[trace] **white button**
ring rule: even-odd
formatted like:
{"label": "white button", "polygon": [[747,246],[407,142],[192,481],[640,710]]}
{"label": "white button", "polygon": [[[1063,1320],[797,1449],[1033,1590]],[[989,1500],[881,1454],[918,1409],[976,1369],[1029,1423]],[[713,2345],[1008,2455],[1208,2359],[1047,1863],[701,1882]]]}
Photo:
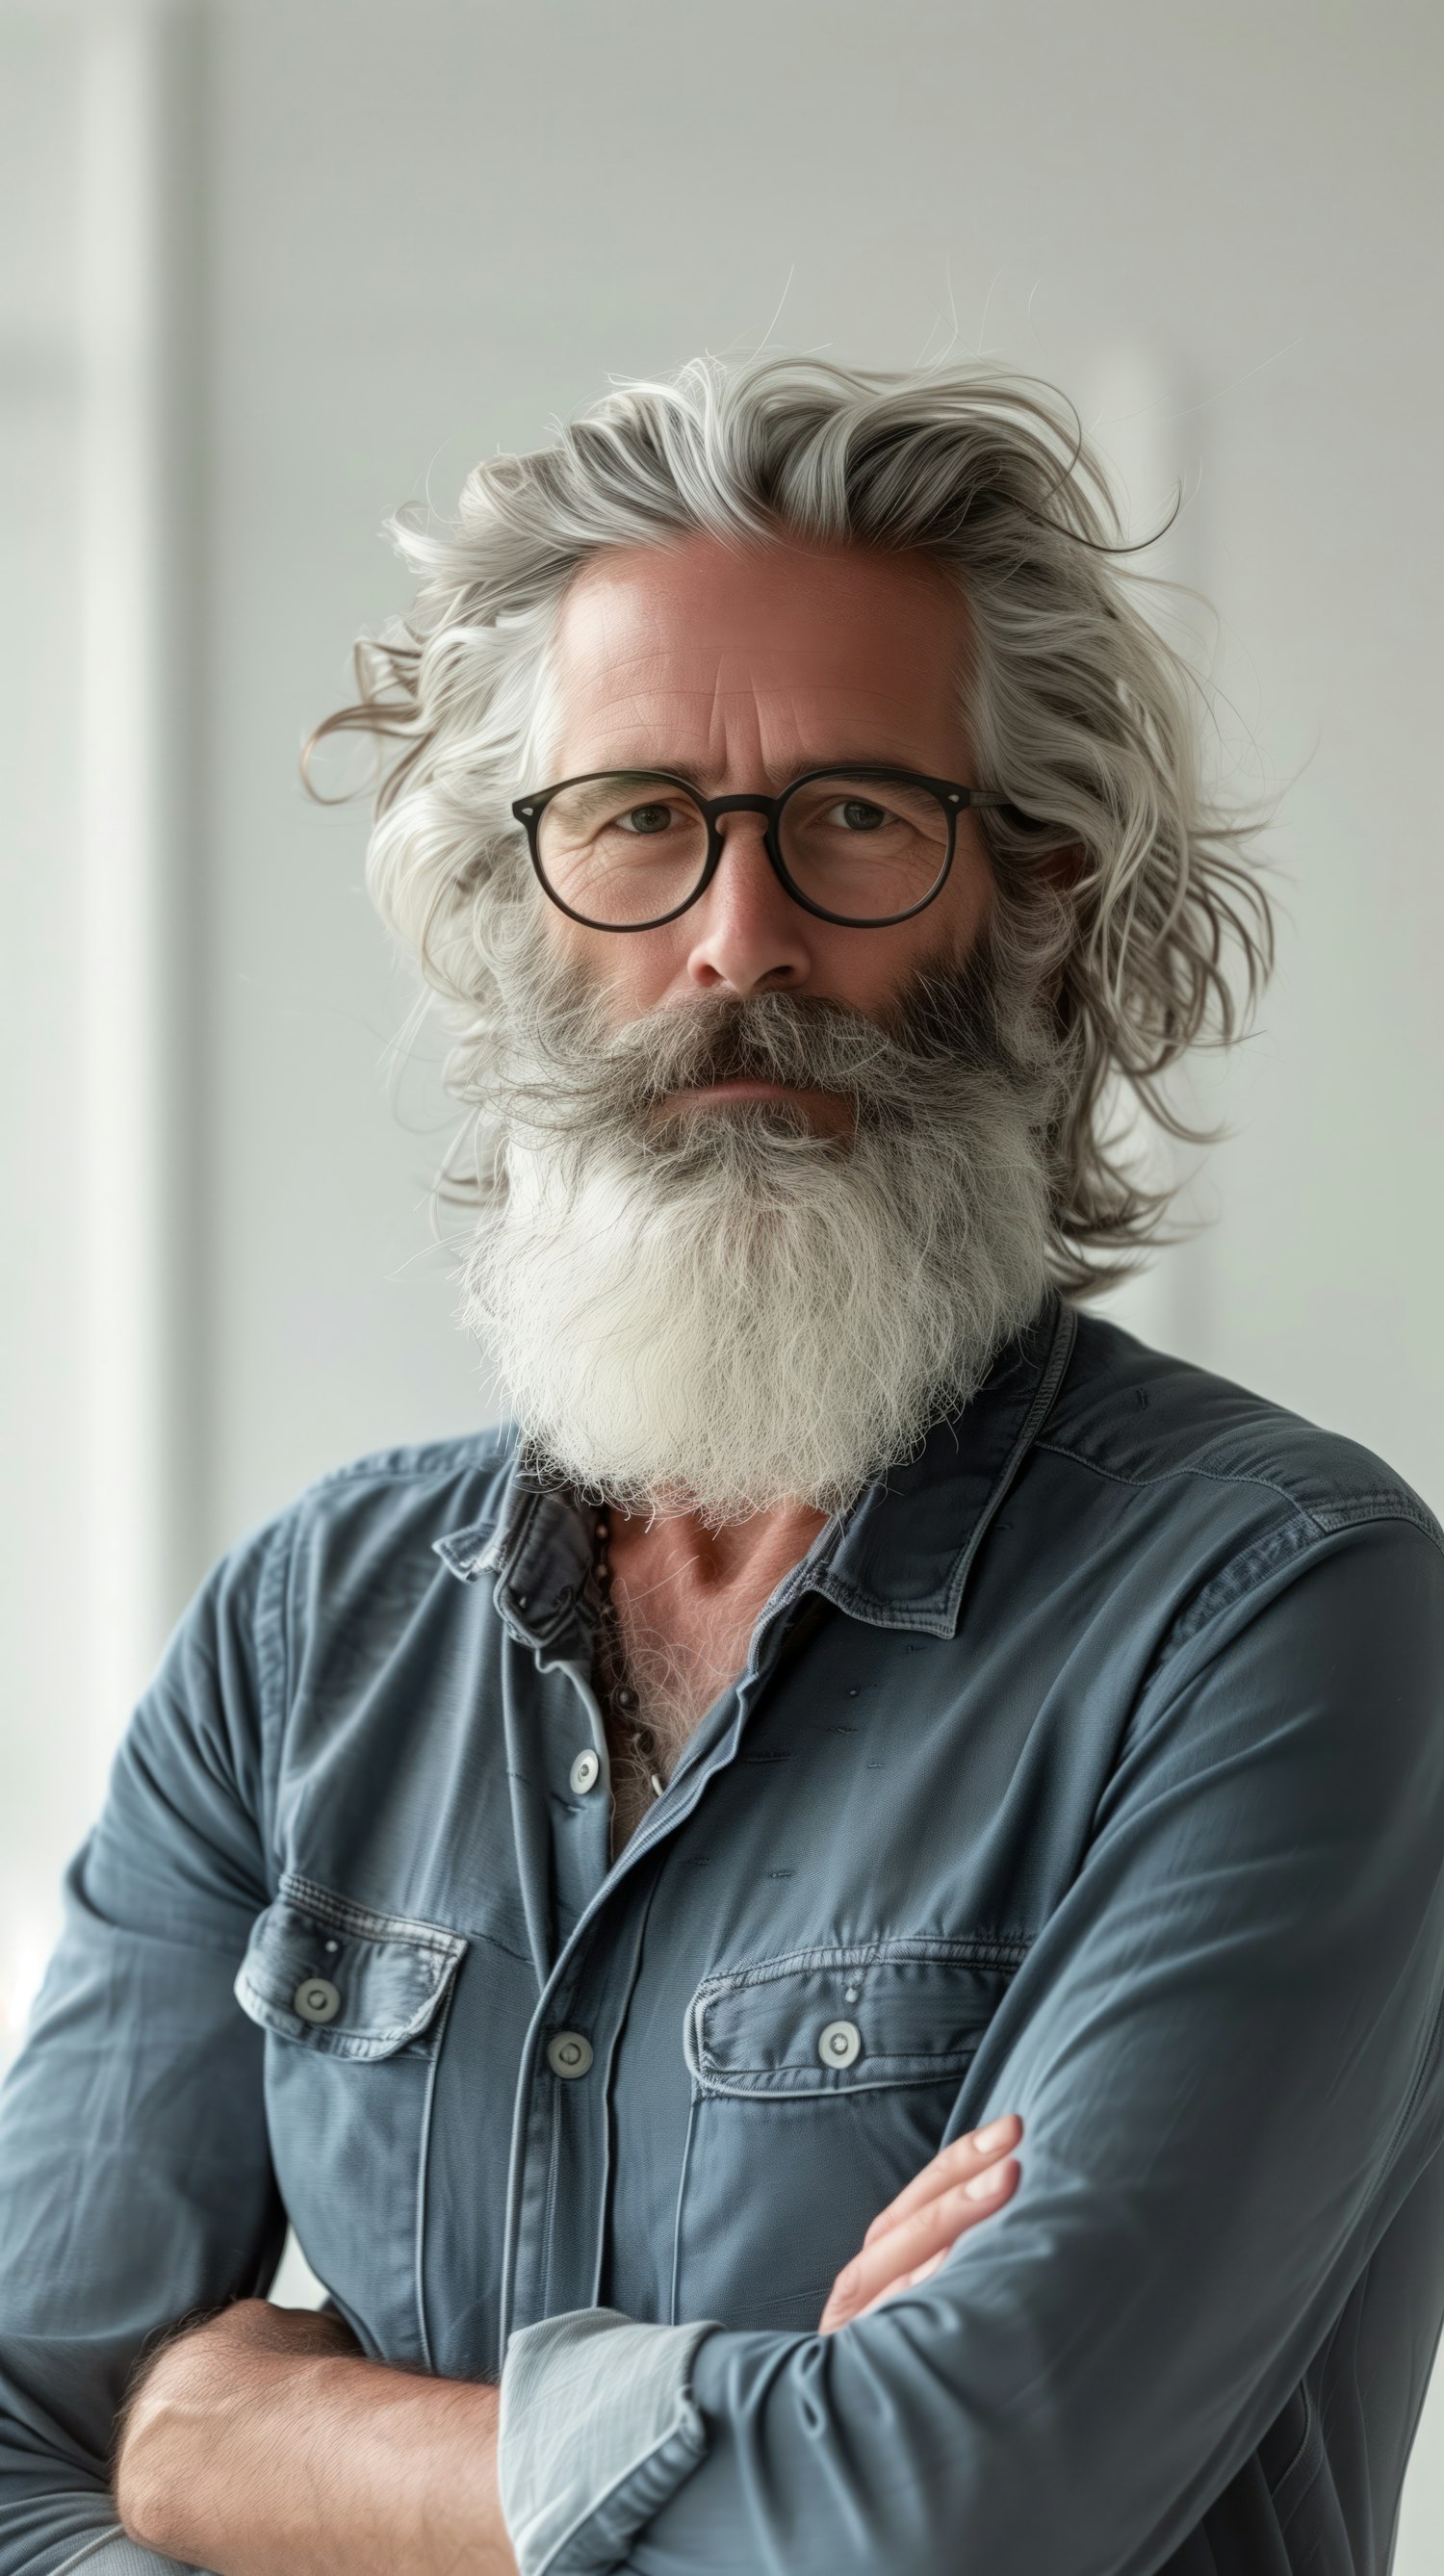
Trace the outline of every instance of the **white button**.
{"label": "white button", "polygon": [[335,1984],[325,1978],[313,1977],[303,1981],[296,1989],[293,1998],[294,2009],[301,2018],[312,2024],[327,2024],[335,2018],[341,2007],[341,1995]]}
{"label": "white button", "polygon": [[578,1795],[586,1795],[597,1782],[600,1772],[599,1758],[593,1750],[588,1749],[578,1754],[571,1768],[570,1782],[573,1792]]}
{"label": "white button", "polygon": [[585,2075],[593,2063],[593,2049],[586,2037],[578,2032],[565,2031],[555,2035],[547,2045],[548,2061],[554,2073],[563,2079],[575,2079]]}
{"label": "white button", "polygon": [[831,2022],[823,2028],[818,2041],[818,2055],[824,2065],[842,2068],[851,2066],[860,2055],[862,2044],[861,2034],[855,2022],[843,2019]]}

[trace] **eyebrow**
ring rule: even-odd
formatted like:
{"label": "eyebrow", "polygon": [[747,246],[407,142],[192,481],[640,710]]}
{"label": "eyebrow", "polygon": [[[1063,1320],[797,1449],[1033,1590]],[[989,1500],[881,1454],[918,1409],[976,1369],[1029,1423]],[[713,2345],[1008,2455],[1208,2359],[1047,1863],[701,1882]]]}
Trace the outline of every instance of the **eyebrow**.
{"label": "eyebrow", "polygon": [[[920,776],[935,774],[896,753],[888,754],[875,749],[853,748],[803,760],[778,775],[779,787],[815,771],[895,770]],[[618,760],[595,774],[599,777],[613,776],[626,778],[671,777],[703,794],[739,792],[708,785],[701,774],[680,765],[670,765],[659,760],[637,761]]]}

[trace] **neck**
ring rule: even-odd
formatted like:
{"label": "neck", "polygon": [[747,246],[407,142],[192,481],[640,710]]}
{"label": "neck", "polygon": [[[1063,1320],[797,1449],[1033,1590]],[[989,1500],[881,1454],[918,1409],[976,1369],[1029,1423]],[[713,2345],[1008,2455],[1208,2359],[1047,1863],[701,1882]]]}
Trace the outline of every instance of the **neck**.
{"label": "neck", "polygon": [[827,1515],[810,1504],[787,1501],[716,1529],[691,1512],[655,1517],[612,1509],[610,1519],[613,1562],[645,1567],[652,1582],[720,1599],[761,1588],[758,1607],[790,1568],[800,1560],[826,1522]]}

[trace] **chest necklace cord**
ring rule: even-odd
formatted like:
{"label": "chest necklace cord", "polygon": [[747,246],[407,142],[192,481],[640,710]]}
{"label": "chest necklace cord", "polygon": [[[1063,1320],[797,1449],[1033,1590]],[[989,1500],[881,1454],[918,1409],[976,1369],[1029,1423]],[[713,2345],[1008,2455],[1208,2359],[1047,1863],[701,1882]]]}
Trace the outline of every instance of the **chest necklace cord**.
{"label": "chest necklace cord", "polygon": [[638,1769],[648,1781],[654,1799],[663,1795],[656,1735],[639,1717],[639,1693],[626,1677],[625,1657],[616,1608],[612,1596],[613,1579],[610,1562],[610,1516],[605,1505],[597,1508],[593,1526],[592,1577],[598,1603],[595,1655],[597,1687],[605,1715],[625,1737]]}

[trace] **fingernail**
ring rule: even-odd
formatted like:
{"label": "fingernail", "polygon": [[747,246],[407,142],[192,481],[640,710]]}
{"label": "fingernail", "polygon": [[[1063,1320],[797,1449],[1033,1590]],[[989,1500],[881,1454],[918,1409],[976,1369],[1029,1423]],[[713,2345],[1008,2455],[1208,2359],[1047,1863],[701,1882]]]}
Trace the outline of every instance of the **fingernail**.
{"label": "fingernail", "polygon": [[1001,2187],[1006,2173],[1006,2166],[996,2166],[970,2180],[964,2187],[967,2195],[977,2199],[985,2199],[996,2194]]}
{"label": "fingernail", "polygon": [[851,2304],[857,2293],[860,2266],[854,2261],[836,2280],[828,2303],[830,2308],[838,2308]]}
{"label": "fingernail", "polygon": [[989,2153],[1002,2144],[1011,2125],[1012,2115],[1003,2115],[975,2133],[972,2142],[975,2149],[983,2153]]}

